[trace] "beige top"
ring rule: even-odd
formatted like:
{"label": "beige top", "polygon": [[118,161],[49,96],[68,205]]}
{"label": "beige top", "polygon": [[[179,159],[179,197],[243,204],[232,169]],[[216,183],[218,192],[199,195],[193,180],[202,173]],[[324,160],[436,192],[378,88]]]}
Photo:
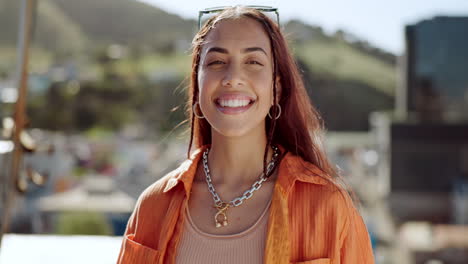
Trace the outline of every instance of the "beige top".
{"label": "beige top", "polygon": [[177,252],[176,261],[177,264],[195,264],[200,263],[207,264],[212,263],[235,264],[239,263],[248,264],[254,264],[263,263],[263,260],[267,230],[268,214],[271,202],[271,199],[258,220],[248,229],[236,234],[226,235],[216,235],[207,233],[200,230],[194,223],[187,206],[184,214],[185,220],[180,242]]}

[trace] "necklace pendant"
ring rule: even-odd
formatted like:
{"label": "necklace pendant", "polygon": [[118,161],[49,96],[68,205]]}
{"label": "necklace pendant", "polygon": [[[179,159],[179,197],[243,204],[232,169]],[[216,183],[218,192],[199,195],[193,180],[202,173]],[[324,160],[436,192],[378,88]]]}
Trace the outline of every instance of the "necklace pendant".
{"label": "necklace pendant", "polygon": [[219,205],[217,205],[214,207],[218,209],[218,212],[214,215],[215,220],[215,223],[217,228],[223,227],[228,225],[228,220],[226,212],[230,205],[227,203],[223,203]]}
{"label": "necklace pendant", "polygon": [[[216,227],[219,228],[225,226],[229,225],[228,224],[227,217],[225,213],[223,212],[218,212],[215,216]],[[221,220],[217,218],[219,217],[217,216],[221,216],[222,218]]]}

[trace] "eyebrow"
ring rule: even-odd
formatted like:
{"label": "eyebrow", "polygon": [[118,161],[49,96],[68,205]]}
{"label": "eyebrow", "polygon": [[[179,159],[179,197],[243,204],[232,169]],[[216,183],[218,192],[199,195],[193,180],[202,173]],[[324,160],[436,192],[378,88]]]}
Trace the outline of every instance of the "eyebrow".
{"label": "eyebrow", "polygon": [[[264,54],[268,56],[266,52],[263,48],[259,47],[250,47],[242,50],[242,53],[247,53],[259,51],[264,53]],[[211,52],[216,52],[220,53],[227,54],[229,53],[227,49],[219,47],[212,47],[210,48],[209,48],[206,54],[210,53]]]}

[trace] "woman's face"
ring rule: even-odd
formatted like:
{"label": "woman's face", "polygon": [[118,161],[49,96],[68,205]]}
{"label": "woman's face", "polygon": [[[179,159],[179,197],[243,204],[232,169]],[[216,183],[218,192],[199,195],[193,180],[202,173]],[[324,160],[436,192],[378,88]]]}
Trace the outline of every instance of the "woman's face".
{"label": "woman's face", "polygon": [[223,20],[217,23],[215,27],[208,34],[201,50],[200,63],[198,75],[199,99],[201,111],[214,130],[212,132],[231,137],[243,136],[253,132],[265,133],[265,119],[273,102],[273,67],[271,49],[269,38],[259,22],[248,18],[233,20]]}

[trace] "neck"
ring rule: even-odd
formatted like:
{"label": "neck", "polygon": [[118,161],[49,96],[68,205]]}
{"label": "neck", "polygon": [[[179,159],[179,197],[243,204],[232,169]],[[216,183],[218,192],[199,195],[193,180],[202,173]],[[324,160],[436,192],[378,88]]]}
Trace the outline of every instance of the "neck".
{"label": "neck", "polygon": [[[212,143],[208,158],[208,162],[210,169],[212,179],[214,184],[222,184],[233,188],[237,188],[248,185],[249,186],[258,179],[263,170],[263,162],[265,149],[267,142],[266,136],[264,132],[260,134],[240,137],[225,137],[213,131],[212,135]],[[271,160],[273,151],[269,147],[267,158],[267,163]]]}

